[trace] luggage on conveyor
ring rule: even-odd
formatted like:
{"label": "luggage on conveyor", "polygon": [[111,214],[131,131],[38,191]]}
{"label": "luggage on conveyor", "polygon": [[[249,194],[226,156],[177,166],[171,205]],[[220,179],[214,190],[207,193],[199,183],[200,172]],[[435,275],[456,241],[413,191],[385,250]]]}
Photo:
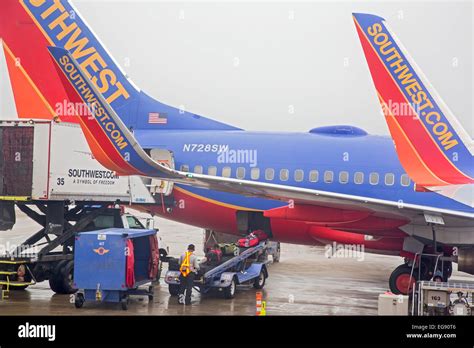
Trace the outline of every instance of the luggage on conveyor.
{"label": "luggage on conveyor", "polygon": [[246,248],[252,247],[258,245],[259,241],[258,237],[252,234],[251,234],[245,238],[239,239],[238,242],[239,247]]}
{"label": "luggage on conveyor", "polygon": [[254,231],[244,238],[238,240],[238,246],[241,248],[247,248],[255,246],[260,242],[268,239],[268,235],[262,230],[256,230]]}
{"label": "luggage on conveyor", "polygon": [[235,256],[239,254],[239,247],[234,243],[220,243],[222,244],[218,244],[223,254],[223,256]]}

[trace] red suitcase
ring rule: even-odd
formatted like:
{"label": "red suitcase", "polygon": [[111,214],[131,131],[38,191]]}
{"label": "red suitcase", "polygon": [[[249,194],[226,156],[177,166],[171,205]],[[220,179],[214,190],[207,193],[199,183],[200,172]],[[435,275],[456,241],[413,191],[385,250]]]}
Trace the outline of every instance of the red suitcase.
{"label": "red suitcase", "polygon": [[245,238],[243,238],[238,240],[238,243],[239,247],[243,247],[245,248],[252,247],[258,245],[259,241],[258,237],[252,234]]}

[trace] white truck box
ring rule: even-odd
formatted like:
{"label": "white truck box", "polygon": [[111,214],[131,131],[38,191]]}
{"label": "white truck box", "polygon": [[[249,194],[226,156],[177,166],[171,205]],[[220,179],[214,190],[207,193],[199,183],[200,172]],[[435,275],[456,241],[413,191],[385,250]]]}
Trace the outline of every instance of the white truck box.
{"label": "white truck box", "polygon": [[[4,154],[3,165],[4,186],[0,193],[0,198],[19,196],[33,200],[59,200],[82,201],[112,201],[119,200],[123,202],[138,203],[155,203],[155,198],[150,192],[150,179],[143,179],[137,176],[127,176],[119,177],[115,173],[103,167],[98,161],[94,159],[79,125],[70,123],[60,123],[45,121],[18,121],[14,122],[0,121],[0,138],[4,138],[4,144],[0,143]],[[153,183],[153,193],[169,193],[172,188],[155,181]],[[19,127],[33,127],[33,139],[24,139],[20,141],[19,137],[28,137],[31,132],[18,132]],[[8,127],[16,127],[17,135],[6,134],[15,131]],[[14,178],[19,176],[22,178],[21,183]],[[6,149],[7,144],[15,148]],[[156,189],[163,185],[162,190]],[[2,130],[5,136],[1,136]],[[28,186],[31,181],[31,187]]]}

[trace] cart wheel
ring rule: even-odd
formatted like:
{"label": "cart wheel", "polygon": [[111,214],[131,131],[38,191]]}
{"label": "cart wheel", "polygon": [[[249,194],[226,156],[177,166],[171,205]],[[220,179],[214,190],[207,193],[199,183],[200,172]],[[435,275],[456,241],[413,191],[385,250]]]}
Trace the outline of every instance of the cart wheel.
{"label": "cart wheel", "polygon": [[77,293],[75,297],[75,301],[74,304],[76,308],[82,308],[85,301],[84,295],[81,293]]}
{"label": "cart wheel", "polygon": [[122,310],[128,310],[129,301],[129,297],[128,295],[124,295],[126,296],[122,297],[121,302],[121,306]]}
{"label": "cart wheel", "polygon": [[171,296],[177,296],[179,293],[179,285],[173,284],[169,284],[169,292]]}
{"label": "cart wheel", "polygon": [[255,289],[261,289],[264,287],[266,280],[266,275],[263,269],[262,270],[259,275],[258,278],[256,278],[253,285]]}
{"label": "cart wheel", "polygon": [[224,296],[226,299],[230,299],[234,298],[236,290],[237,283],[235,277],[234,277],[231,282],[231,283],[228,287],[224,288]]}

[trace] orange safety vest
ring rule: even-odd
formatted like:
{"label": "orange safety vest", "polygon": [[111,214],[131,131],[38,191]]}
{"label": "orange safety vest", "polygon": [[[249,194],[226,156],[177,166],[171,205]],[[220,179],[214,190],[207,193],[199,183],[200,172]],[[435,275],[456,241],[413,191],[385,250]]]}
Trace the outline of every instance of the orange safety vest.
{"label": "orange safety vest", "polygon": [[187,277],[191,272],[190,257],[192,254],[193,253],[188,251],[186,253],[182,263],[181,262],[180,270],[181,274],[185,277]]}

